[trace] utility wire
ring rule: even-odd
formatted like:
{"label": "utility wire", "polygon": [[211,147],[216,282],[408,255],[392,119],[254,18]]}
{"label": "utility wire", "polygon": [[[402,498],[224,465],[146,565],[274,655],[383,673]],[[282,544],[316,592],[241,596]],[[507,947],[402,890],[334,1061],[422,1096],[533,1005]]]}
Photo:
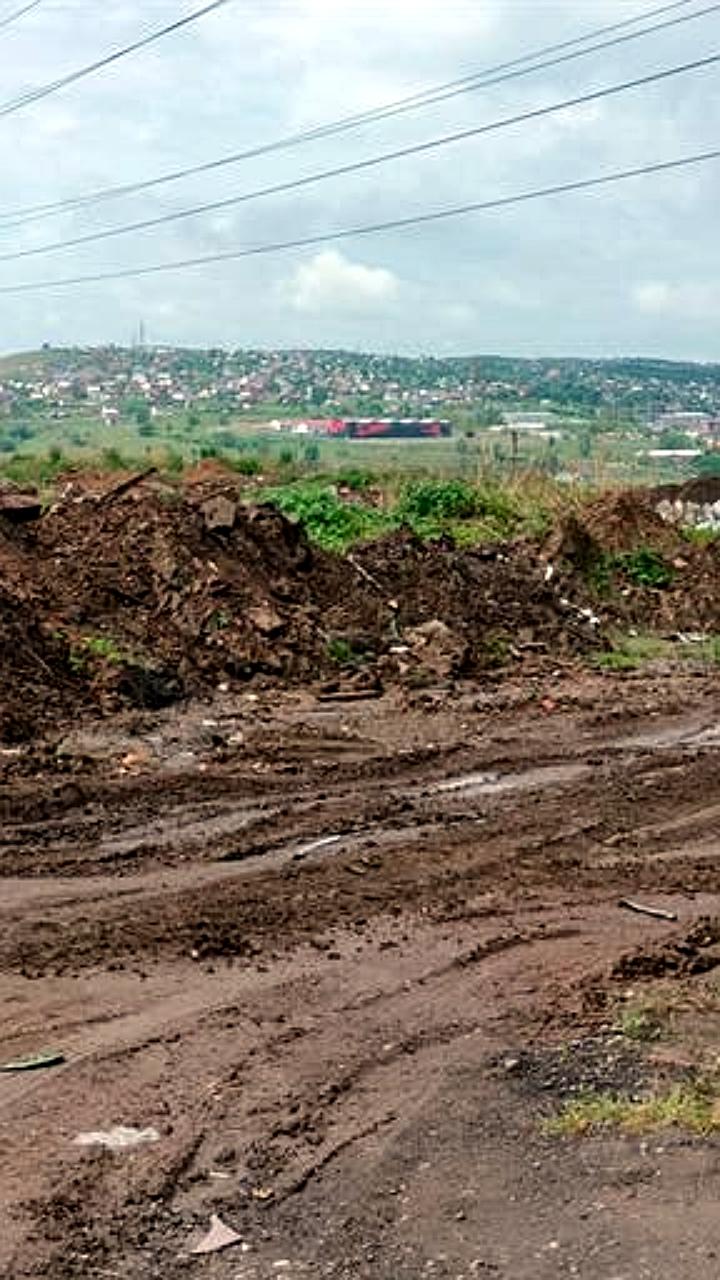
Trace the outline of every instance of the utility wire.
{"label": "utility wire", "polygon": [[0,19],[0,29],[6,28],[21,18],[26,14],[39,7],[43,0],[32,0],[32,2],[13,12]]}
{"label": "utility wire", "polygon": [[230,0],[212,0],[208,4],[184,17],[133,42],[92,63],[82,67],[52,82],[38,87],[0,105],[0,117],[8,116],[65,88],[115,63],[131,54],[151,45],[163,38],[184,28],[230,2]]}
{"label": "utility wire", "polygon": [[256,199],[300,189],[334,178],[370,169],[401,159],[438,150],[444,147],[504,129],[514,125],[542,119],[554,114],[695,71],[705,70],[720,63],[720,52],[703,58],[675,66],[637,78],[467,129],[448,134],[358,161],[313,173],[300,178],[158,216],[70,238],[0,254],[0,264],[83,246],[88,244],[156,228],[175,222],[230,208]]}
{"label": "utility wire", "polygon": [[0,286],[0,294],[7,295],[166,273],[227,261],[270,255],[274,253],[352,239],[358,237],[435,223],[457,217],[519,205],[544,198],[604,187],[637,177],[666,172],[720,159],[720,148],[668,161],[658,162],[595,177],[553,185],[487,201],[474,202],[407,216],[282,241],[278,241],[165,263],[106,271],[90,274]]}
{"label": "utility wire", "polygon": [[[346,117],[264,144],[138,182],[110,187],[68,198],[0,213],[0,221],[8,228],[43,219],[65,211],[84,208],[103,201],[135,194],[197,175],[217,170],[268,154],[337,135],[365,125],[400,115],[556,66],[684,24],[720,11],[720,4],[714,3],[690,14],[683,14],[657,24],[543,61],[537,60],[604,35],[686,6],[696,0],[675,0],[677,2],[561,43],[548,46],[499,65],[357,115]],[[535,60],[533,66],[522,65]]]}

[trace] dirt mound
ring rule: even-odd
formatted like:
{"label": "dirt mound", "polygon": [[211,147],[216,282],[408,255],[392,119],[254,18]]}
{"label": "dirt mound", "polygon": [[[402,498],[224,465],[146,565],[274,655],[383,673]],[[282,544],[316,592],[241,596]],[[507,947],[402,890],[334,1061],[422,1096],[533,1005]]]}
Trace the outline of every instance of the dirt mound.
{"label": "dirt mound", "polygon": [[[4,663],[0,674],[1,732],[5,737],[37,731],[78,702],[106,711],[125,705],[155,708],[232,681],[377,683],[398,678],[429,684],[512,664],[573,655],[602,645],[602,623],[621,620],[696,630],[717,618],[718,550],[690,543],[664,524],[645,495],[618,495],[591,505],[580,520],[567,521],[546,546],[528,542],[460,550],[450,539],[429,543],[400,532],[342,557],[312,547],[301,528],[270,505],[247,506],[242,481],[210,474],[178,489],[151,474],[115,477],[98,488],[79,476],[62,486],[59,499],[39,521],[15,527],[0,519],[0,596]],[[622,591],[601,599],[590,566],[604,564],[610,549],[656,546],[659,539],[673,561],[660,590],[626,574]]]}
{"label": "dirt mound", "polygon": [[677,552],[685,545],[682,536],[664,521],[658,512],[654,495],[643,490],[632,490],[603,496],[567,517],[551,535],[545,548],[550,559],[564,560],[583,571],[609,557],[615,557],[645,548],[672,554]]}
{"label": "dirt mound", "polygon": [[[270,506],[248,507],[242,500],[242,487],[228,477],[198,478],[182,490],[165,486],[157,476],[126,476],[98,490],[77,479],[62,488],[59,501],[35,525],[0,533],[0,582],[10,600],[23,605],[27,617],[9,646],[17,645],[31,666],[23,675],[16,663],[5,667],[21,697],[38,654],[47,666],[47,683],[34,682],[27,706],[29,722],[42,723],[48,706],[63,705],[57,691],[78,686],[94,705],[107,711],[123,703],[154,707],[229,680],[306,681],[371,671],[391,679],[419,667],[427,680],[487,669],[536,650],[564,654],[596,643],[593,626],[572,593],[564,600],[560,581],[546,581],[546,565],[531,545],[461,552],[450,541],[430,544],[400,534],[341,558],[311,547],[301,528]],[[52,660],[42,658],[42,645],[49,646]]]}
{"label": "dirt mound", "polygon": [[341,597],[328,606],[328,621],[339,628],[350,609],[356,609],[360,598],[367,602],[363,622],[376,633],[389,612],[399,648],[409,633],[434,619],[445,625],[453,636],[462,640],[463,655],[455,669],[465,673],[478,672],[521,656],[523,652],[542,651],[564,654],[587,648],[597,642],[585,594],[579,596],[575,585],[547,579],[547,565],[533,544],[498,546],[469,550],[458,549],[449,541],[425,543],[410,535],[399,534],[360,549],[350,560],[360,579],[351,603]]}

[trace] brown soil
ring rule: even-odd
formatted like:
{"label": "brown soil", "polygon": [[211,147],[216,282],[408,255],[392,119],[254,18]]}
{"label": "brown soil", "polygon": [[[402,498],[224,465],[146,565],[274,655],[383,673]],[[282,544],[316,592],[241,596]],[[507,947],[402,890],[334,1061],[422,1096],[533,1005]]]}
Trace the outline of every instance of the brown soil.
{"label": "brown soil", "polygon": [[[634,624],[671,630],[711,629],[718,620],[719,547],[690,544],[655,515],[650,496],[620,494],[596,503],[542,544],[526,542],[462,551],[445,541],[428,545],[404,533],[365,547],[348,557],[330,556],[311,546],[300,529],[269,506],[247,507],[242,482],[204,467],[181,488],[168,486],[158,476],[72,477],[42,520],[16,526],[0,519],[0,741],[12,743],[55,726],[60,734],[79,707],[110,714],[125,706],[154,710],[223,685],[299,686],[322,681],[381,689],[400,684],[411,687],[460,676],[493,679],[498,669],[534,674],[604,646],[613,626]],[[591,570],[604,555],[646,544],[658,547],[671,565],[672,583],[662,591],[640,586],[620,564],[611,583],[597,581]]]}
{"label": "brown soil", "polygon": [[[583,1088],[642,1090],[679,1070],[616,1038],[615,1003],[660,977],[688,997],[716,954],[720,791],[717,687],[707,675],[592,677],[572,668],[554,675],[524,668],[498,682],[419,690],[396,685],[380,698],[327,704],[306,691],[231,690],[176,708],[82,721],[46,754],[42,739],[3,752],[0,932],[2,1061],[47,1049],[63,1051],[63,1066],[0,1076],[4,1228],[0,1236],[0,1273],[15,1280],[150,1279],[266,1280],[279,1275],[371,1280],[490,1276],[512,1280],[716,1277],[717,1143],[676,1134],[561,1140],[545,1136],[542,1121]],[[155,1127],[160,1141],[115,1153],[75,1145],[77,1134],[118,1126]],[[190,1256],[214,1211],[236,1229],[246,1243],[204,1260]],[[627,896],[675,911],[675,924],[622,911],[617,902]],[[260,514],[253,534],[259,580],[268,515]],[[112,609],[111,576],[95,590]]]}

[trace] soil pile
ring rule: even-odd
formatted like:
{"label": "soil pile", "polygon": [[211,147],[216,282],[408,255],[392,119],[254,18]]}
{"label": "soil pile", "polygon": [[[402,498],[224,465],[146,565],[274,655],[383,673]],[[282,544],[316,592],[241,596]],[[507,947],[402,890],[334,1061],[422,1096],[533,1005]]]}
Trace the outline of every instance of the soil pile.
{"label": "soil pile", "polygon": [[[414,677],[425,683],[552,655],[553,659],[593,649],[604,643],[600,619],[697,630],[718,621],[718,549],[691,544],[656,515],[650,499],[636,493],[603,499],[569,522],[545,546],[528,542],[460,550],[449,540],[427,543],[403,532],[340,557],[311,546],[301,528],[271,506],[246,506],[240,481],[205,474],[179,490],[148,474],[91,485],[81,479],[65,487],[58,502],[39,521],[15,527],[0,518],[0,735],[6,739],[46,729],[49,722],[87,704],[106,711],[126,704],[154,708],[223,683],[254,679],[300,683],[354,675],[361,682]],[[659,546],[668,571],[661,590],[636,579],[620,558],[629,547]],[[595,570],[612,562],[620,583],[598,582]]]}

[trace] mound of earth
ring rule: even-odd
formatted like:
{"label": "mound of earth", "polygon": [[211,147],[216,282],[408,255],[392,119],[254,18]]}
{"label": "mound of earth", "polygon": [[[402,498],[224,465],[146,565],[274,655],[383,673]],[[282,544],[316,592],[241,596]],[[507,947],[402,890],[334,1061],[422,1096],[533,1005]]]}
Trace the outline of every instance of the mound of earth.
{"label": "mound of earth", "polygon": [[[311,546],[301,528],[270,505],[250,506],[243,500],[243,482],[205,473],[180,490],[149,474],[96,483],[74,478],[48,512],[34,523],[14,526],[0,518],[0,643],[4,657],[0,677],[0,734],[7,739],[34,732],[86,705],[105,712],[126,705],[154,708],[227,682],[254,680],[299,684],[355,676],[361,682],[418,677],[420,683],[472,674],[541,655],[565,657],[603,645],[603,623],[638,621],[641,625],[693,630],[711,626],[718,614],[718,548],[697,546],[663,523],[645,494],[614,495],[590,506],[580,519],[566,521],[546,546],[527,541],[463,550],[448,540],[426,543],[400,532],[342,557]],[[672,570],[662,592],[624,579],[621,590],[601,598],[587,568],[606,555],[637,546],[662,546]]]}

